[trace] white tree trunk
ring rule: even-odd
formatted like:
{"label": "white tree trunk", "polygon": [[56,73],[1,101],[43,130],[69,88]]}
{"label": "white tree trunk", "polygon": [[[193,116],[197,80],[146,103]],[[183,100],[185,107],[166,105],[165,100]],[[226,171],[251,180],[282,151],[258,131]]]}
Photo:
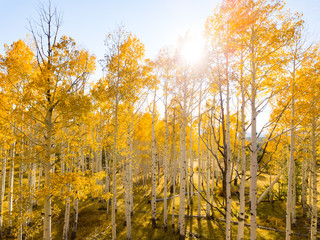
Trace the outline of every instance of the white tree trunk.
{"label": "white tree trunk", "polygon": [[[106,194],[110,192],[110,170],[109,159],[107,155],[106,154],[105,150],[104,149],[105,156],[106,172],[105,188],[105,192]],[[107,203],[107,218],[109,217],[110,199],[108,199],[106,205]]]}
{"label": "white tree trunk", "polygon": [[125,200],[124,198],[125,204],[125,212],[126,228],[127,240],[131,240],[131,213],[130,200],[131,196],[130,181],[130,168],[132,155],[131,154],[131,128],[129,124],[128,128],[127,145],[127,158],[125,162],[125,174],[124,178],[125,184]]}
{"label": "white tree trunk", "polygon": [[312,169],[311,174],[312,172],[312,177],[310,180],[312,179],[312,209],[310,235],[310,239],[312,240],[316,240],[317,238],[317,203],[318,205],[317,198],[317,170],[316,141],[316,120],[314,116],[312,118],[312,134],[311,138],[312,144]]}
{"label": "white tree trunk", "polygon": [[[239,240],[243,240],[244,238],[244,234],[245,212],[245,200],[246,202],[245,195],[246,173],[246,151],[245,140],[246,136],[245,115],[245,91],[243,83],[243,79],[242,79],[241,80],[241,136],[240,134],[241,140],[241,174],[240,172],[241,177],[240,188],[239,192],[240,196],[239,209],[239,217],[238,230],[237,239]],[[241,78],[242,78],[242,73],[241,71]]]}
{"label": "white tree trunk", "polygon": [[175,136],[176,138],[175,131],[175,110],[174,108],[173,125],[173,135],[172,144],[172,148],[173,154],[172,152],[173,157],[172,161],[173,165],[172,176],[173,196],[172,205],[172,226],[174,232],[175,230],[175,217],[174,219],[175,212],[175,203],[176,179],[177,165],[175,143]]}
{"label": "white tree trunk", "polygon": [[3,232],[3,210],[4,196],[5,192],[6,170],[6,166],[7,158],[5,155],[2,159],[1,179],[0,192],[0,233],[2,236]]}
{"label": "white tree trunk", "polygon": [[[63,240],[68,240],[69,233],[70,219],[70,197],[67,197],[65,200],[65,215],[64,219],[63,234]],[[71,186],[69,182],[68,184],[68,192],[72,191],[71,190]]]}
{"label": "white tree trunk", "polygon": [[211,118],[213,118],[212,137],[212,149],[213,153],[212,168],[212,194],[211,203],[213,206],[214,198],[215,186],[217,177],[216,174],[217,169],[216,167],[216,163],[217,159],[215,157],[217,153],[216,149],[216,145],[215,124],[215,105],[216,105],[215,101],[215,97],[214,96],[213,103],[212,114]]}
{"label": "white tree trunk", "polygon": [[294,160],[293,168],[293,172],[292,187],[292,223],[295,227],[296,225],[296,164]]}
{"label": "white tree trunk", "polygon": [[[210,199],[210,174],[211,176],[210,167],[210,153],[208,148],[207,150],[206,167],[206,199],[207,197],[206,206],[206,214],[209,218],[210,214],[210,203],[209,205]],[[207,145],[210,146],[210,143],[209,130],[208,133]],[[209,127],[208,129],[210,129]]]}
{"label": "white tree trunk", "polygon": [[250,186],[250,200],[251,204],[250,215],[251,215],[250,222],[251,226],[250,231],[250,240],[257,240],[257,203],[256,205],[257,199],[257,171],[258,167],[257,156],[257,134],[256,128],[257,120],[256,97],[257,93],[256,78],[255,45],[255,41],[254,36],[252,36],[250,53],[251,55],[251,73],[252,71],[251,78],[251,152],[252,150],[251,158],[250,175],[251,173]]}
{"label": "white tree trunk", "polygon": [[186,112],[186,99],[184,99],[183,115],[182,132],[182,143],[180,169],[180,189],[179,196],[180,200],[179,203],[179,231],[180,239],[184,239],[185,237],[185,203],[186,183],[186,157],[186,123],[187,119]]}
{"label": "white tree trunk", "polygon": [[19,216],[20,220],[19,220],[18,237],[17,235],[18,240],[22,240],[23,236],[23,223],[24,225],[23,216],[23,175],[24,171],[23,160],[23,149],[22,151],[22,161],[20,162],[19,175],[19,189],[20,193],[19,200]]}
{"label": "white tree trunk", "polygon": [[129,193],[130,201],[130,214],[132,217],[133,213],[133,194],[134,196],[133,187],[133,162],[134,158],[133,153],[133,118],[132,121],[130,124],[130,155],[129,170],[129,187],[130,195]]}
{"label": "white tree trunk", "polygon": [[152,223],[152,227],[155,228],[156,228],[156,161],[155,136],[155,113],[156,91],[154,95],[154,96],[152,112],[152,159],[151,178],[151,207]]}
{"label": "white tree trunk", "polygon": [[73,221],[72,225],[71,240],[76,239],[77,228],[78,224],[78,205],[79,199],[76,197],[73,202],[74,203],[73,208]]}
{"label": "white tree trunk", "polygon": [[229,82],[227,82],[227,130],[227,155],[226,176],[226,225],[226,240],[230,240],[231,238],[231,151],[230,130],[230,97]]}
{"label": "white tree trunk", "polygon": [[[44,201],[44,231],[43,240],[51,240],[51,198],[50,193],[46,195]],[[50,162],[46,162],[44,165],[45,179],[45,183],[51,184],[50,183],[51,174],[50,171]]]}
{"label": "white tree trunk", "polygon": [[13,197],[14,179],[14,170],[15,152],[15,144],[12,145],[11,159],[11,163],[9,173],[9,185],[8,202],[9,222],[9,229],[11,235],[12,227],[12,219],[13,201]]}
{"label": "white tree trunk", "polygon": [[115,130],[114,137],[113,156],[113,163],[112,167],[113,177],[112,182],[113,186],[112,193],[112,207],[111,214],[112,234],[112,240],[115,240],[116,238],[116,217],[117,201],[116,197],[117,193],[117,185],[116,180],[117,182],[116,174],[117,168],[116,170],[117,162],[117,139],[118,115],[118,91],[116,91],[115,111]]}
{"label": "white tree trunk", "polygon": [[301,200],[303,212],[303,217],[306,217],[307,215],[308,210],[307,199],[307,168],[308,162],[307,164],[307,159],[303,159],[302,162],[302,183]]}
{"label": "white tree trunk", "polygon": [[290,128],[291,126],[290,135],[290,157],[289,161],[288,178],[287,202],[286,209],[286,239],[289,240],[291,239],[291,226],[293,202],[293,187],[294,167],[295,161],[294,157],[295,145],[294,118],[295,116],[294,113],[294,78],[292,81],[292,89],[291,110],[291,123]]}
{"label": "white tree trunk", "polygon": [[201,128],[201,101],[202,97],[201,86],[200,88],[200,100],[198,110],[198,187],[197,198],[198,202],[197,209],[197,214],[199,218],[201,215],[201,200],[200,196],[201,184]]}
{"label": "white tree trunk", "polygon": [[[164,166],[164,230],[167,231],[167,195],[168,177],[168,113],[167,92],[165,92],[165,147]],[[160,179],[160,176],[159,177]]]}
{"label": "white tree trunk", "polygon": [[280,172],[272,182],[266,190],[262,193],[257,202],[258,205],[267,195],[269,191],[271,191],[272,188],[278,181],[284,172],[286,168],[287,170],[287,164]]}

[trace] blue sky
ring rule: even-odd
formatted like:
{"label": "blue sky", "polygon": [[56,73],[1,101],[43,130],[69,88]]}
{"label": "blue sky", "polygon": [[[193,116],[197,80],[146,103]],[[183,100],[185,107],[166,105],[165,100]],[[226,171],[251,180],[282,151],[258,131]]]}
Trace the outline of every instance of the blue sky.
{"label": "blue sky", "polygon": [[[126,29],[137,35],[145,45],[147,56],[153,58],[163,46],[175,44],[178,37],[182,35],[189,29],[199,29],[203,28],[205,20],[213,11],[220,0],[76,0],[51,0],[52,4],[56,6],[63,14],[63,24],[60,33],[74,38],[79,45],[87,49],[92,53],[96,55],[97,59],[102,59],[104,52],[104,40],[107,33],[114,30],[120,24],[125,25]],[[27,28],[28,24],[27,19],[37,19],[37,10],[39,3],[48,1],[34,0],[0,0],[0,54],[3,53],[3,46],[24,37],[29,33]],[[320,38],[320,0],[287,0],[287,7],[294,11],[298,11],[303,13],[308,27],[309,34],[309,38],[317,42]],[[99,68],[96,75],[99,75]]]}
{"label": "blue sky", "polygon": [[[161,48],[167,45],[174,45],[177,41],[178,37],[183,35],[190,29],[202,29],[207,18],[213,11],[220,0],[51,0],[52,4],[56,6],[63,14],[63,24],[60,33],[71,37],[81,46],[87,49],[99,59],[102,59],[105,51],[104,40],[108,32],[112,31],[120,24],[124,24],[127,30],[137,35],[145,45],[147,57],[153,58]],[[9,44],[21,38],[24,39],[29,32],[27,29],[28,23],[27,19],[38,19],[37,10],[39,3],[48,1],[38,0],[0,0],[0,54],[2,54],[4,49],[3,44]],[[297,11],[303,13],[307,28],[309,41],[320,41],[320,0],[286,0],[287,4],[286,8],[293,12]],[[259,115],[260,120],[258,125],[259,130],[269,118],[269,113],[266,111]],[[97,72],[91,77],[91,81],[97,80],[101,75],[101,69],[98,64]]]}

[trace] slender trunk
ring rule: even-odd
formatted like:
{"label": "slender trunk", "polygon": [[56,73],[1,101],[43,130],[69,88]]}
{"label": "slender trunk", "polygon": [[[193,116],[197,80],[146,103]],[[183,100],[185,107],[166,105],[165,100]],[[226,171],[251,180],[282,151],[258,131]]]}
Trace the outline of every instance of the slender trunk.
{"label": "slender trunk", "polygon": [[307,161],[308,160],[304,159],[302,161],[302,187],[301,196],[301,200],[303,211],[303,217],[306,217],[307,215],[308,208],[307,203]]}
{"label": "slender trunk", "polygon": [[[253,103],[252,108],[252,130],[251,128],[252,134],[251,132],[252,146],[251,167],[251,171],[250,190],[251,212],[251,218],[250,220],[251,224],[250,239],[254,240],[257,239],[257,208],[256,204],[257,198],[256,200],[257,194],[257,147],[256,126],[256,109]],[[255,102],[255,99],[252,99],[252,102]]]}
{"label": "slender trunk", "polygon": [[257,93],[256,78],[256,71],[255,48],[255,41],[254,30],[252,29],[253,34],[251,41],[251,73],[252,71],[251,80],[251,152],[252,150],[251,158],[250,175],[251,173],[250,188],[250,193],[251,211],[250,209],[251,215],[250,222],[251,226],[250,233],[250,240],[257,240],[257,203],[256,205],[257,199],[257,171],[258,167],[257,156],[257,132],[256,128],[257,120],[256,97]]}
{"label": "slender trunk", "polygon": [[[210,158],[209,149],[207,149],[206,166],[206,199],[207,197],[206,206],[206,216],[209,217],[210,215],[210,203],[209,205],[210,199],[210,166]],[[210,146],[209,130],[208,133],[207,145]]]}
{"label": "slender trunk", "polygon": [[133,156],[134,158],[133,153],[133,114],[132,116],[132,120],[130,124],[130,155],[129,170],[129,189],[130,195],[129,193],[130,203],[130,215],[134,214],[133,213],[133,194],[134,196],[133,187]]}
{"label": "slender trunk", "polygon": [[189,166],[189,159],[187,155],[187,148],[186,150],[186,170],[185,174],[186,184],[186,189],[187,201],[186,199],[187,203],[187,209],[189,209],[190,205],[190,182],[188,181],[189,175],[189,170],[188,172]]}
{"label": "slender trunk", "polygon": [[51,174],[52,166],[54,158],[54,154],[51,153],[52,143],[52,133],[53,125],[52,127],[53,110],[49,109],[47,113],[46,126],[46,131],[45,158],[44,167],[45,177],[44,181],[47,189],[46,194],[44,197],[44,219],[43,236],[43,240],[51,240]]}
{"label": "slender trunk", "polygon": [[[194,191],[193,186],[194,182],[193,178],[194,172],[193,151],[192,130],[193,126],[191,125],[193,124],[192,117],[192,110],[190,113],[190,196],[191,194],[190,204],[193,204],[193,199]],[[192,105],[192,99],[191,101],[191,107]]]}
{"label": "slender trunk", "polygon": [[213,117],[212,138],[212,149],[213,153],[212,170],[212,194],[211,203],[212,205],[214,201],[214,197],[215,185],[217,181],[217,177],[216,170],[217,172],[216,165],[217,158],[215,157],[217,153],[216,148],[216,143],[215,126],[215,104],[216,106],[215,100],[215,96],[213,99],[213,104],[211,120]]}
{"label": "slender trunk", "polygon": [[200,100],[198,110],[198,184],[197,201],[198,199],[197,214],[199,218],[201,215],[201,200],[200,196],[201,184],[201,128],[201,100],[202,96],[201,85],[200,88]]}
{"label": "slender trunk", "polygon": [[116,198],[117,190],[117,186],[116,181],[117,181],[116,177],[117,155],[117,139],[118,115],[118,91],[116,91],[115,113],[115,125],[113,153],[113,166],[112,164],[113,177],[112,182],[113,186],[112,205],[111,221],[112,227],[112,240],[115,240],[116,238],[116,216],[117,202]]}
{"label": "slender trunk", "polygon": [[165,92],[165,147],[164,166],[164,230],[167,231],[167,198],[168,172],[168,113],[167,92]]}
{"label": "slender trunk", "polygon": [[[18,240],[22,240],[23,236],[23,223],[24,225],[23,216],[23,178],[24,168],[22,160],[21,163],[20,161],[19,176],[19,192],[20,190],[19,199],[19,216],[20,220],[19,220],[18,237],[17,235]],[[23,160],[23,149],[22,151],[22,158]]]}
{"label": "slender trunk", "polygon": [[[65,215],[64,219],[63,234],[63,240],[68,240],[69,233],[70,213],[70,200],[71,202],[69,195],[65,200]],[[72,191],[71,190],[71,186],[69,182],[68,184],[68,192]]]}
{"label": "slender trunk", "polygon": [[74,203],[73,206],[73,221],[72,225],[71,238],[72,240],[76,239],[77,230],[78,222],[78,205],[79,199],[76,197],[73,202]]}
{"label": "slender trunk", "polygon": [[[231,188],[231,151],[230,130],[230,99],[229,80],[227,79],[227,130],[227,155],[226,176],[226,238],[227,240],[231,239]],[[228,57],[227,60],[227,75],[228,77]]]}
{"label": "slender trunk", "polygon": [[312,144],[312,169],[311,174],[312,172],[312,177],[310,180],[312,179],[312,211],[311,220],[310,239],[312,240],[316,240],[317,238],[317,203],[318,205],[317,198],[317,170],[316,141],[316,120],[314,115],[312,118],[312,134],[311,138]]}
{"label": "slender trunk", "polygon": [[[291,82],[292,88],[291,111],[291,123],[290,128],[291,126],[290,135],[290,158],[289,162],[288,179],[287,203],[286,208],[286,239],[289,240],[291,237],[291,223],[292,217],[293,199],[293,187],[294,167],[295,161],[294,157],[295,145],[294,118],[295,116],[294,113],[294,77]],[[294,66],[295,68],[295,64],[293,64]]]}
{"label": "slender trunk", "polygon": [[9,233],[11,236],[12,226],[12,220],[13,202],[13,197],[14,179],[14,170],[15,152],[15,144],[12,145],[11,154],[11,163],[9,173],[9,185],[8,202],[9,222]]}
{"label": "slender trunk", "polygon": [[173,158],[172,161],[174,166],[172,171],[173,173],[172,178],[173,192],[172,209],[172,226],[174,232],[175,230],[175,220],[174,216],[175,212],[175,199],[176,181],[176,168],[177,170],[176,163],[176,158],[175,141],[175,137],[176,139],[175,132],[175,110],[174,108],[173,119],[173,128],[172,151],[173,151],[172,154]]}
{"label": "slender trunk", "polygon": [[[105,158],[106,170],[106,177],[105,188],[105,192],[107,195],[110,191],[110,172],[109,159],[107,155],[106,154],[106,150],[104,149]],[[107,203],[107,218],[109,217],[110,199],[108,199],[106,205]]]}
{"label": "slender trunk", "polygon": [[213,129],[212,145],[212,149],[214,156],[213,154],[212,165],[212,177],[211,194],[211,203],[213,206],[214,199],[215,189],[216,173],[215,175],[216,169],[216,160],[214,155],[216,154],[215,143],[215,136],[214,131]]}
{"label": "slender trunk", "polygon": [[183,86],[184,84],[183,95],[183,100],[182,131],[182,141],[180,169],[180,190],[179,195],[180,199],[179,204],[179,231],[180,239],[185,239],[185,208],[186,178],[187,165],[186,146],[186,134],[187,114],[186,110],[187,106],[187,83],[185,79]]}
{"label": "slender trunk", "polygon": [[[44,233],[43,240],[51,240],[51,197],[49,192],[45,197],[44,202]],[[44,165],[45,178],[45,182],[46,184],[50,184],[51,177],[50,170],[50,162],[46,162]],[[48,188],[50,189],[50,185],[48,185]]]}
{"label": "slender trunk", "polygon": [[155,109],[156,95],[156,91],[154,95],[154,96],[152,112],[152,160],[151,179],[152,183],[151,184],[151,208],[152,214],[151,212],[152,218],[152,227],[155,228],[156,228],[156,161],[155,136]]}
{"label": "slender trunk", "polygon": [[[246,152],[245,139],[246,135],[245,116],[245,92],[243,80],[242,67],[241,69],[241,174],[241,178],[239,194],[240,194],[239,207],[239,217],[238,232],[237,239],[240,240],[244,239],[244,233],[245,213],[245,200],[246,202],[245,195],[246,173]],[[243,64],[242,57],[241,59],[241,65]]]}
{"label": "slender trunk", "polygon": [[284,172],[287,168],[287,165],[285,166],[284,167],[276,177],[271,183],[267,189],[262,193],[257,202],[258,205],[261,201],[263,201],[266,196],[267,196],[268,192],[269,192],[273,189],[272,188],[278,181]]}
{"label": "slender trunk", "polygon": [[[41,163],[39,165],[38,183],[37,186],[38,192],[40,192],[41,184],[41,182],[43,174],[43,167]],[[38,203],[37,199],[35,204],[37,205]]]}
{"label": "slender trunk", "polygon": [[294,161],[293,167],[293,171],[292,188],[292,223],[295,227],[296,225],[296,164]]}
{"label": "slender trunk", "polygon": [[[26,225],[28,225],[32,219],[33,207],[34,201],[33,196],[35,188],[35,173],[36,175],[35,163],[32,162],[31,165],[31,171],[28,171],[28,198],[27,209],[28,217],[26,220]],[[32,156],[32,150],[30,155]]]}
{"label": "slender trunk", "polygon": [[125,200],[124,198],[125,204],[125,212],[126,228],[127,240],[131,240],[131,213],[130,200],[131,196],[130,181],[130,170],[131,156],[132,158],[131,151],[131,134],[130,123],[128,127],[127,146],[127,158],[125,162],[125,177],[124,175],[125,183]]}
{"label": "slender trunk", "polygon": [[5,155],[2,159],[1,179],[0,192],[0,236],[1,234],[0,238],[3,234],[3,207],[4,199],[5,189],[6,183],[5,185],[6,177],[6,166],[7,158]]}
{"label": "slender trunk", "polygon": [[[68,240],[69,233],[70,213],[70,199],[69,195],[71,191],[71,184],[69,183],[67,183],[67,196],[65,200],[65,214],[64,219],[63,232],[62,236],[63,240]],[[68,172],[68,168],[65,168],[66,164],[65,163],[65,159],[63,151],[62,150],[61,161],[61,174],[64,175]],[[68,143],[68,153],[70,153],[70,147]]]}
{"label": "slender trunk", "polygon": [[[240,163],[240,157],[241,159],[240,154],[241,150],[240,148],[242,147],[237,147],[238,154],[236,164],[236,168],[234,182],[234,186],[237,186],[238,184],[239,173]],[[236,138],[239,139],[239,145],[237,146],[240,146],[240,140],[241,142],[240,138]],[[232,177],[231,178],[232,180]]]}
{"label": "slender trunk", "polygon": [[311,159],[308,159],[308,176],[309,182],[308,180],[309,184],[309,192],[308,197],[309,195],[308,204],[309,206],[308,207],[309,211],[308,212],[309,219],[311,219],[312,211],[312,182],[313,177],[312,176],[312,156]]}

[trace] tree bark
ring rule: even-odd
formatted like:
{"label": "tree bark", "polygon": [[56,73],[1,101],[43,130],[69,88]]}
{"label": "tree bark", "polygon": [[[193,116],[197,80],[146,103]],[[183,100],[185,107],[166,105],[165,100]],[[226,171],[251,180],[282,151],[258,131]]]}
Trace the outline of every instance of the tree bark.
{"label": "tree bark", "polygon": [[0,193],[0,234],[2,237],[3,233],[3,207],[4,199],[5,189],[6,183],[5,185],[6,177],[6,169],[7,157],[5,156],[3,156],[2,161],[1,168],[2,166],[1,173],[1,183],[0,188],[1,186]]}
{"label": "tree bark", "polygon": [[[112,166],[113,176],[112,182],[113,186],[112,205],[111,215],[112,233],[112,240],[115,240],[116,238],[116,216],[117,202],[116,197],[117,191],[117,187],[116,180],[117,182],[116,174],[117,168],[116,170],[117,162],[117,148],[118,120],[118,106],[119,102],[118,97],[118,87],[116,90],[115,110],[115,126],[113,152],[113,162]],[[118,83],[119,81],[119,75],[118,77]]]}
{"label": "tree bark", "polygon": [[291,95],[292,93],[291,102],[291,123],[290,128],[291,126],[290,135],[290,158],[289,162],[288,179],[287,203],[286,208],[286,240],[290,240],[292,219],[293,217],[292,211],[293,207],[293,187],[294,167],[295,161],[294,157],[295,147],[295,141],[294,122],[295,112],[294,105],[295,101],[294,94],[294,84],[295,78],[294,80],[295,68],[295,61],[293,61],[293,77],[291,81]]}
{"label": "tree bark", "polygon": [[245,195],[246,173],[246,151],[245,140],[246,136],[245,115],[245,92],[243,80],[242,63],[243,65],[242,57],[241,55],[241,86],[241,141],[241,178],[239,194],[240,194],[239,207],[239,217],[238,232],[237,239],[239,240],[243,240],[244,238],[244,233],[245,213],[245,200],[246,202]]}
{"label": "tree bark", "polygon": [[312,134],[311,138],[312,144],[312,172],[311,170],[312,176],[312,212],[311,219],[310,238],[312,240],[316,240],[317,238],[317,203],[318,205],[317,198],[317,167],[316,138],[316,120],[313,112],[312,121]]}
{"label": "tree bark", "polygon": [[155,91],[154,95],[152,111],[152,160],[151,179],[151,207],[152,223],[152,227],[155,228],[156,228],[156,162],[155,135],[155,111],[156,93]]}
{"label": "tree bark", "polygon": [[307,179],[307,168],[308,162],[307,164],[307,159],[303,159],[302,162],[302,186],[301,197],[301,201],[303,212],[303,217],[306,217],[307,215],[308,210],[307,199],[307,184],[308,186]]}
{"label": "tree bark", "polygon": [[[70,219],[70,197],[67,197],[65,201],[65,215],[64,219],[63,234],[63,240],[68,240],[69,233]],[[72,191],[71,190],[71,186],[69,182],[68,187],[68,192]]]}
{"label": "tree bark", "polygon": [[172,128],[173,133],[172,140],[172,151],[173,151],[172,155],[173,157],[172,161],[174,166],[172,172],[173,172],[172,179],[173,192],[172,209],[172,227],[174,232],[175,230],[175,220],[174,216],[175,212],[175,200],[176,182],[177,162],[176,157],[175,140],[176,136],[175,124],[176,116],[175,109],[174,107],[173,120],[173,130]]}
{"label": "tree bark", "polygon": [[78,222],[78,205],[79,199],[76,197],[75,196],[73,203],[73,221],[72,225],[71,238],[72,240],[76,239],[77,230]]}
{"label": "tree bark", "polygon": [[200,196],[201,184],[201,106],[202,90],[200,85],[200,100],[198,110],[198,184],[197,201],[198,199],[197,212],[197,213],[200,218],[201,212],[201,200]]}
{"label": "tree bark", "polygon": [[8,202],[9,222],[9,235],[11,235],[12,231],[12,220],[13,202],[13,197],[14,179],[14,171],[15,153],[15,143],[14,143],[11,148],[11,163],[9,173],[9,185]]}
{"label": "tree bark", "polygon": [[[231,235],[231,151],[230,130],[230,91],[229,80],[227,76],[227,126],[227,154],[226,176],[226,240],[230,240],[232,236]],[[228,77],[228,56],[227,59],[227,67],[226,74]]]}
{"label": "tree bark", "polygon": [[164,166],[164,230],[167,231],[167,195],[168,177],[168,112],[167,89],[167,83],[165,86],[165,147]]}

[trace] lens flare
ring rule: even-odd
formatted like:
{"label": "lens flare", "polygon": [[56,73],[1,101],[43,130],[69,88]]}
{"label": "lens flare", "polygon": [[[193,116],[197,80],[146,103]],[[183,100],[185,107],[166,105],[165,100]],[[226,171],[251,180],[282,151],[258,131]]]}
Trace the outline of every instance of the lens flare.
{"label": "lens flare", "polygon": [[184,61],[189,64],[194,64],[200,62],[203,57],[204,53],[204,40],[201,34],[195,34],[188,36],[188,37],[182,47],[181,51],[181,55]]}

